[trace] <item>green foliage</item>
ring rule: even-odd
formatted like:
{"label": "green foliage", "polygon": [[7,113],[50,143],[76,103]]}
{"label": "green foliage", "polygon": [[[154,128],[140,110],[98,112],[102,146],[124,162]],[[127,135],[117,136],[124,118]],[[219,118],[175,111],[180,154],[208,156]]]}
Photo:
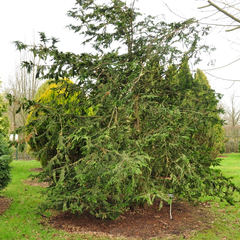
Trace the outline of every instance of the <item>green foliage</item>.
{"label": "green foliage", "polygon": [[[13,161],[11,165],[13,178],[6,191],[2,192],[3,196],[13,200],[10,209],[0,216],[0,235],[2,239],[25,239],[29,236],[29,239],[42,239],[49,240],[53,239],[53,234],[57,240],[57,238],[74,239],[78,240],[81,239],[109,240],[115,238],[88,235],[79,232],[72,234],[40,224],[38,223],[42,221],[42,217],[36,209],[44,200],[40,193],[46,190],[41,187],[26,185],[25,180],[29,178],[29,170],[33,168],[38,168],[42,165],[34,160],[32,161]],[[210,228],[199,232],[195,230],[191,239],[218,239],[222,238],[235,239],[240,239],[240,222],[238,221],[240,209],[240,205],[230,206],[224,202],[218,201],[215,197],[201,199],[201,201],[210,203],[211,207],[206,210],[211,212],[209,213],[214,215],[214,222],[209,223],[209,218],[205,218],[202,222],[204,224],[210,225]],[[239,174],[240,162],[240,154],[229,154],[228,158],[224,158],[220,167],[225,176],[234,176],[233,182],[240,187],[240,178]],[[56,214],[52,211],[47,211],[43,214],[48,217]],[[236,201],[240,202],[240,195],[235,194]],[[173,218],[176,213],[173,211]],[[162,239],[159,235],[158,239]],[[176,236],[171,237],[176,239]]]}
{"label": "green foliage", "polygon": [[7,110],[7,106],[3,99],[3,95],[0,95],[0,190],[4,189],[7,186],[11,179],[10,171],[10,167],[9,165],[12,159],[11,154],[11,153],[8,142],[9,135],[9,121],[6,115],[5,114]]}
{"label": "green foliage", "polygon": [[7,111],[7,105],[4,101],[2,94],[0,94],[0,134],[1,134],[6,137],[7,137],[9,133],[9,129],[10,123],[6,113]]}
{"label": "green foliage", "polygon": [[[40,86],[36,94],[34,99],[35,103],[32,107],[27,119],[26,126],[27,124],[27,142],[30,148],[30,151],[37,155],[43,167],[46,167],[49,160],[57,154],[56,148],[55,139],[59,137],[61,126],[68,124],[64,121],[70,122],[70,120],[65,118],[61,122],[61,116],[59,120],[59,114],[56,110],[59,105],[62,109],[63,113],[67,113],[81,115],[87,114],[79,105],[86,98],[82,96],[80,90],[78,93],[76,90],[73,96],[67,93],[66,88],[71,89],[70,88],[75,86],[72,81],[66,79],[61,81],[57,84],[50,80],[47,81]],[[73,149],[71,152],[71,159],[78,159],[80,154],[79,149]],[[49,118],[49,112],[56,114],[55,117],[56,120],[52,126],[52,124]],[[41,111],[41,104],[48,104],[48,107]],[[86,112],[89,114],[93,113],[90,110]]]}
{"label": "green foliage", "polygon": [[[215,159],[221,151],[224,151],[225,144],[226,140],[224,136],[224,134],[223,123],[219,120],[221,119],[219,115],[219,113],[217,109],[217,102],[214,104],[208,104],[208,99],[210,98],[206,96],[206,89],[210,90],[211,88],[207,79],[206,75],[199,69],[197,69],[194,80],[195,81],[199,82],[202,86],[200,91],[197,96],[199,99],[199,101],[205,105],[205,107],[211,108],[212,111],[211,111],[210,115],[218,119],[219,123],[212,125],[210,122],[206,128],[208,132],[207,138],[204,139],[204,142],[208,144],[212,149],[211,151],[211,155],[212,159]],[[223,111],[223,109],[220,110]]]}
{"label": "green foliage", "polygon": [[[39,68],[38,74],[45,78],[55,78],[57,83],[62,78],[76,77],[78,81],[72,88],[65,88],[69,98],[81,92],[81,96],[87,96],[84,100],[75,105],[72,111],[68,104],[39,104],[36,116],[39,111],[44,112],[43,117],[48,121],[44,134],[49,141],[38,151],[38,155],[47,154],[50,148],[55,150],[41,177],[51,183],[47,193],[47,200],[42,206],[43,210],[49,208],[82,212],[86,210],[102,218],[115,218],[130,207],[146,203],[151,205],[156,197],[169,202],[168,193],[184,197],[190,201],[195,201],[203,195],[215,196],[232,203],[232,190],[235,185],[218,170],[211,167],[218,165],[220,160],[211,157],[214,143],[213,130],[216,125],[222,126],[222,121],[217,116],[221,110],[217,110],[218,96],[207,85],[202,76],[193,78],[188,66],[188,59],[198,62],[198,49],[209,49],[205,46],[199,46],[199,36],[207,34],[208,29],[197,26],[192,19],[179,23],[168,24],[151,16],[143,18],[133,5],[129,6],[121,0],[112,1],[108,4],[97,5],[91,0],[86,0],[82,5],[68,12],[69,16],[78,19],[81,23],[77,26],[70,25],[71,29],[84,35],[86,43],[91,43],[96,53],[86,54],[62,53],[57,50],[54,44],[46,46],[51,40],[42,35],[42,45],[29,49],[43,59],[52,60],[52,66]],[[94,114],[78,114],[75,109],[88,109],[92,106],[98,106]],[[32,135],[42,121],[42,117],[32,122]],[[114,49],[117,43],[118,48]]]}
{"label": "green foliage", "polygon": [[[1,215],[0,216],[0,239],[40,239],[51,240],[54,236],[58,238],[65,238],[73,240],[74,239],[79,239],[79,235],[72,236],[74,235],[65,232],[58,229],[50,228],[38,223],[42,221],[42,217],[36,209],[43,200],[41,193],[46,189],[41,187],[28,185],[26,180],[30,180],[29,177],[30,169],[37,168],[41,167],[40,163],[34,160],[29,161],[14,161],[11,163],[12,181],[8,186],[7,191],[3,191],[0,195],[12,200],[10,208]],[[51,213],[45,213],[48,217]],[[33,176],[37,173],[32,172]]]}
{"label": "green foliage", "polygon": [[9,183],[11,179],[10,169],[10,163],[12,159],[11,153],[7,142],[3,135],[4,134],[0,134],[0,190],[4,189]]}

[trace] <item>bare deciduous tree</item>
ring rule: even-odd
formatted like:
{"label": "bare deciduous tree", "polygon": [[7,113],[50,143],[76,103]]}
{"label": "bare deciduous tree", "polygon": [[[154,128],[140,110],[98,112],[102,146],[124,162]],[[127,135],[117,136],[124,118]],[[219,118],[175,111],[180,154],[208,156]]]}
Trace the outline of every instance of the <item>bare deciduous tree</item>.
{"label": "bare deciduous tree", "polygon": [[207,1],[208,5],[201,7],[200,8],[200,9],[205,8],[213,9],[213,10],[209,16],[210,18],[210,15],[213,20],[215,19],[215,24],[220,25],[227,27],[227,31],[232,31],[240,28],[240,1],[238,0],[234,0],[230,1],[226,0],[209,0]]}
{"label": "bare deciduous tree", "polygon": [[238,96],[236,96],[235,91],[230,97],[230,104],[228,105],[225,104],[225,112],[224,119],[228,125],[224,127],[225,131],[226,137],[229,138],[229,142],[227,144],[227,150],[228,148],[230,152],[235,151],[233,152],[238,152],[238,148],[240,136],[240,125],[239,127],[240,119],[240,100]]}
{"label": "bare deciduous tree", "polygon": [[[31,54],[25,52],[21,54],[20,62],[24,61],[28,61],[30,60],[34,63],[34,67],[33,71],[29,74],[26,69],[22,68],[19,66],[17,67],[15,72],[13,76],[10,76],[8,82],[7,86],[5,86],[4,92],[12,94],[14,96],[15,100],[12,104],[8,109],[8,113],[11,125],[11,131],[14,131],[17,127],[25,125],[27,117],[27,114],[22,110],[18,113],[16,113],[19,107],[19,101],[23,98],[27,98],[25,99],[31,100],[33,99],[35,95],[40,82],[35,76],[36,76],[37,67],[40,63],[38,59],[36,58]],[[13,140],[15,141],[15,133],[13,136]]]}
{"label": "bare deciduous tree", "polygon": [[227,117],[227,121],[228,125],[234,127],[238,125],[240,121],[240,102],[238,96],[237,98],[235,91],[230,97],[230,105],[225,105],[225,110]]}

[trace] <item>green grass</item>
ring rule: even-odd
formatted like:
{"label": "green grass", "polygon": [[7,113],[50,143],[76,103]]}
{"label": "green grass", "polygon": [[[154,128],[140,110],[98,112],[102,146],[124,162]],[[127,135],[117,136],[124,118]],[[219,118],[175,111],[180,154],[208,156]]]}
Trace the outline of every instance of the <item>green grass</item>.
{"label": "green grass", "polygon": [[[45,190],[40,187],[30,186],[23,183],[22,180],[28,179],[31,173],[28,169],[41,167],[40,166],[39,162],[33,160],[31,161],[13,161],[12,166],[13,167],[12,172],[13,178],[11,183],[6,189],[1,192],[1,195],[13,199],[11,206],[3,215],[0,215],[0,240],[41,239],[47,240],[54,239],[110,239],[105,237],[99,237],[87,235],[77,235],[71,234],[41,225],[41,216],[38,214],[37,207],[43,199],[41,192]],[[216,216],[214,221],[211,225],[211,228],[200,232],[195,232],[190,239],[208,239],[215,240],[224,239],[235,240],[240,239],[240,197],[237,193],[235,197],[237,204],[233,206],[228,205],[215,199],[204,199],[211,202],[212,206],[209,210]],[[223,158],[220,168],[227,177],[233,176],[233,182],[240,188],[240,154],[229,154],[227,158]]]}
{"label": "green grass", "polygon": [[[200,233],[196,233],[191,239],[206,239],[217,240],[221,239],[232,240],[240,240],[240,195],[235,193],[235,200],[238,202],[233,206],[229,205],[224,202],[221,202],[216,199],[209,199],[212,204],[210,211],[215,215],[215,219],[211,226],[211,228]],[[223,154],[229,157],[222,158],[221,166],[217,167],[222,170],[223,174],[228,177],[233,177],[232,181],[234,182],[237,187],[240,187],[240,153],[234,153],[230,154]]]}
{"label": "green grass", "polygon": [[233,177],[233,181],[240,189],[240,153],[234,153],[230,154],[226,154],[227,158],[222,158],[225,160],[223,160],[219,169],[221,169],[224,174],[224,175],[229,177],[231,176]]}
{"label": "green grass", "polygon": [[[13,199],[11,206],[3,215],[0,215],[0,240],[36,239],[40,239],[49,240],[54,238],[57,239],[83,239],[84,236],[77,236],[73,234],[69,234],[62,231],[56,230],[50,227],[45,227],[40,224],[41,220],[41,216],[38,214],[37,207],[43,199],[41,193],[44,189],[42,187],[30,186],[23,183],[22,180],[28,179],[31,173],[28,169],[41,167],[40,166],[39,162],[32,160],[34,161],[13,161],[12,166],[12,176],[13,176],[11,184],[6,189],[1,192],[1,195],[9,198]],[[89,236],[87,239],[91,238]]]}

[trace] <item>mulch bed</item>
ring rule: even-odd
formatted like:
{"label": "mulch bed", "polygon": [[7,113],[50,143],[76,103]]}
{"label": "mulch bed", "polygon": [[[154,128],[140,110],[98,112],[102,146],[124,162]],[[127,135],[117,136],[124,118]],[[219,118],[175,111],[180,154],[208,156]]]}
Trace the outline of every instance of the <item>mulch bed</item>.
{"label": "mulch bed", "polygon": [[98,219],[87,212],[80,215],[69,213],[71,212],[62,212],[48,219],[41,221],[43,225],[50,225],[55,228],[67,231],[73,233],[89,233],[93,235],[108,236],[111,238],[122,237],[128,238],[147,239],[155,237],[161,238],[164,237],[175,239],[180,236],[187,238],[193,234],[195,230],[203,230],[211,227],[212,217],[206,209],[202,206],[195,207],[183,202],[174,202],[172,205],[172,219],[170,219],[170,207],[166,202],[160,211],[158,212],[159,202],[155,201],[154,205],[144,209],[139,208],[133,211],[129,211],[123,214],[116,220],[103,220]]}

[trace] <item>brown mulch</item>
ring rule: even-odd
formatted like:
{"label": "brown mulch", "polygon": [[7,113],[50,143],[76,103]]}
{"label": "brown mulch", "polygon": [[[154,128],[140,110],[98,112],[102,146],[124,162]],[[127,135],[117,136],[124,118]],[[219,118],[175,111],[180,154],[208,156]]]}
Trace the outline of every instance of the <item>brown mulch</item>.
{"label": "brown mulch", "polygon": [[1,197],[0,195],[0,215],[1,215],[10,207],[12,200],[8,198],[4,197]]}
{"label": "brown mulch", "polygon": [[108,236],[111,238],[122,237],[128,238],[147,239],[155,237],[161,238],[164,237],[175,239],[180,236],[187,238],[194,234],[194,230],[203,230],[211,227],[212,217],[202,204],[202,206],[194,207],[184,202],[174,202],[172,205],[172,219],[170,219],[170,207],[166,202],[160,211],[158,211],[159,203],[156,201],[153,206],[149,206],[146,210],[139,208],[133,211],[130,211],[123,214],[116,220],[107,220],[103,221],[86,212],[78,216],[77,214],[73,214],[69,212],[60,213],[41,222],[44,225],[50,225],[55,228],[67,231],[73,233],[89,233],[93,235]]}
{"label": "brown mulch", "polygon": [[229,156],[224,155],[220,155],[217,157],[222,158],[227,158]]}

